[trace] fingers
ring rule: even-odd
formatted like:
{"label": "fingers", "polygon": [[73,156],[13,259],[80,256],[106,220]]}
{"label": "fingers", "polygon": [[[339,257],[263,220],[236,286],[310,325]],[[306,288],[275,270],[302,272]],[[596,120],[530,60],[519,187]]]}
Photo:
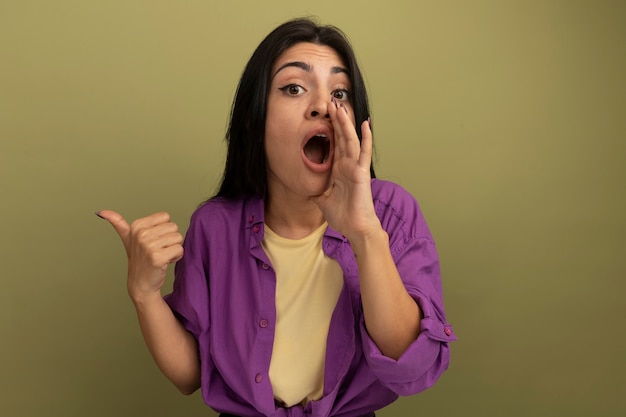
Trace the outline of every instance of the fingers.
{"label": "fingers", "polygon": [[360,160],[361,148],[355,127],[354,117],[350,110],[343,103],[333,100],[333,105],[330,110],[331,121],[333,125],[335,144],[335,154],[339,157],[346,157]]}
{"label": "fingers", "polygon": [[127,249],[128,239],[130,232],[130,226],[123,216],[116,212],[111,210],[103,210],[95,213],[96,215],[108,221],[113,227],[121,239]]}
{"label": "fingers", "polygon": [[136,259],[147,259],[146,264],[162,269],[166,269],[169,263],[173,263],[181,259],[183,255],[183,236],[178,230],[178,226],[174,223],[169,222],[148,226],[155,218],[142,218],[135,222],[131,226],[131,237],[133,249],[133,254]]}
{"label": "fingers", "polygon": [[371,122],[369,117],[367,121],[362,122],[361,126],[362,138],[361,142],[360,153],[358,163],[362,168],[369,170],[371,164],[372,158],[373,140],[371,128]]}
{"label": "fingers", "polygon": [[182,258],[184,250],[182,245],[183,237],[176,224],[170,221],[170,215],[164,212],[156,213],[136,220],[130,224],[118,213],[108,210],[104,210],[96,213],[100,217],[110,222],[123,241],[128,259],[128,267],[127,284],[129,293],[133,299],[142,295],[159,292],[164,282],[169,264],[176,262]]}
{"label": "fingers", "polygon": [[168,264],[177,262],[179,260],[183,257],[184,250],[181,244],[172,244],[174,245],[160,247],[159,249],[148,251],[149,260],[146,264],[152,267],[159,268],[164,270],[167,269]]}
{"label": "fingers", "polygon": [[[333,126],[335,146],[335,157],[356,157],[358,154],[358,150],[353,149],[354,145],[353,141],[356,136],[352,119],[348,113],[348,109],[344,104],[333,99],[329,113],[331,117],[331,122]],[[357,147],[358,145],[358,138],[357,140]]]}
{"label": "fingers", "polygon": [[177,244],[169,247],[164,251],[164,255],[168,258],[168,263],[175,263],[179,261],[183,256],[184,250],[181,244]]}
{"label": "fingers", "polygon": [[[163,227],[156,227],[145,232],[139,233],[137,239],[148,251],[154,253],[180,247],[182,249],[183,238],[175,224],[170,223],[163,226],[170,226],[171,232],[163,233]],[[178,253],[176,250],[175,252],[168,256],[163,257],[170,259],[177,257]]]}
{"label": "fingers", "polygon": [[165,212],[156,213],[136,220],[131,225],[118,213],[111,210],[103,210],[95,214],[108,221],[114,228],[120,237],[129,256],[132,249],[137,244],[153,253],[157,253],[162,249],[179,246],[172,254],[166,254],[165,257],[170,256],[167,260],[182,257],[182,248],[181,244],[183,239],[182,235],[178,231],[178,226],[174,223],[170,222],[170,215]]}

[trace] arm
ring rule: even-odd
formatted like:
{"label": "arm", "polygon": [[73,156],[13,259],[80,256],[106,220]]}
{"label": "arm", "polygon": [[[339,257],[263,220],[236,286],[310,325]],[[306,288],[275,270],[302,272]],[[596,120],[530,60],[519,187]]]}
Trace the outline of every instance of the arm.
{"label": "arm", "polygon": [[[450,358],[449,343],[456,340],[452,327],[447,322],[442,300],[439,262],[435,246],[418,207],[412,204],[407,197],[404,207],[396,206],[401,211],[389,210],[387,203],[377,199],[377,213],[382,214],[381,221],[385,230],[389,233],[391,251],[396,267],[409,294],[420,309],[420,329],[418,337],[405,350],[399,358],[395,360],[385,355],[371,335],[370,324],[366,322],[364,315],[361,319],[361,331],[365,356],[370,368],[384,385],[400,395],[412,395],[431,387],[448,367]],[[397,213],[403,213],[410,221],[406,224]]]}
{"label": "arm", "polygon": [[362,143],[359,142],[348,107],[334,105],[329,112],[333,126],[335,143],[335,158],[333,162],[332,183],[328,190],[315,200],[330,225],[347,237],[354,251],[357,261],[366,328],[370,336],[384,355],[397,360],[410,344],[415,341],[420,331],[420,308],[405,288],[390,252],[389,238],[383,229],[374,209],[371,187],[370,168],[372,152],[372,132],[368,121],[361,123]]}
{"label": "arm", "polygon": [[409,345],[415,341],[420,331],[421,312],[419,306],[406,290],[396,267],[390,251],[388,234],[380,227],[369,234],[351,238],[350,242],[355,254],[359,271],[359,276],[364,317],[368,333],[377,346],[384,355],[396,360],[402,355]]}
{"label": "arm", "polygon": [[148,347],[158,367],[177,387],[183,394],[192,394],[200,385],[200,368],[196,340],[181,324],[161,296],[160,290],[164,282],[168,264],[175,262],[183,257],[182,238],[175,223],[170,222],[168,213],[159,213],[137,220],[130,225],[116,212],[105,210],[96,215],[110,222],[120,237],[124,245],[128,259],[128,274],[127,285],[129,294],[136,310],[141,331]]}
{"label": "arm", "polygon": [[392,224],[399,224],[393,209],[389,211],[381,207],[383,216],[379,220],[372,195],[372,184],[369,172],[371,160],[372,140],[369,122],[361,123],[362,141],[360,145],[348,112],[330,108],[330,113],[335,135],[335,155],[331,187],[316,200],[330,226],[344,235],[349,241],[356,257],[359,275],[363,315],[360,326],[363,337],[363,350],[369,367],[381,383],[399,395],[411,395],[431,387],[448,367],[450,355],[448,343],[456,339],[443,310],[438,257],[432,240],[416,203],[407,201],[406,214],[412,223],[402,232],[388,228]]}
{"label": "arm", "polygon": [[200,386],[200,367],[197,349],[197,343],[194,337],[183,327],[159,293],[152,296],[133,299],[142,333],[148,348],[161,371],[174,383],[181,393],[188,395],[196,391]]}

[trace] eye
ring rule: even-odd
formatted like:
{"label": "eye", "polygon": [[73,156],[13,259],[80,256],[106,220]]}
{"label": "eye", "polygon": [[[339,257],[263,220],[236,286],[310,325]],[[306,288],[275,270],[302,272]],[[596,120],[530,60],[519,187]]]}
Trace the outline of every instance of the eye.
{"label": "eye", "polygon": [[338,100],[348,100],[350,96],[349,90],[345,89],[336,89],[331,93],[332,97]]}
{"label": "eye", "polygon": [[278,89],[288,95],[292,96],[296,96],[301,94],[304,93],[304,89],[302,86],[295,84],[289,84],[285,86]]}

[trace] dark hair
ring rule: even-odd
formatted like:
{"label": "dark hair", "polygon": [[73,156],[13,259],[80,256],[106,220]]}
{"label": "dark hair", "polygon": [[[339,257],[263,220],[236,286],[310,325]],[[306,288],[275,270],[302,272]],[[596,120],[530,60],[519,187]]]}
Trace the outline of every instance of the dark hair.
{"label": "dark hair", "polygon": [[[282,24],[272,31],[259,45],[248,62],[242,74],[232,106],[229,126],[226,135],[228,150],[223,176],[216,196],[230,198],[245,196],[267,197],[267,178],[264,142],[266,115],[266,102],[270,83],[271,69],[276,59],[286,50],[297,43],[306,42],[328,46],[336,51],[347,67],[352,86],[351,97],[354,114],[357,125],[368,118],[369,112],[367,93],[352,47],[344,34],[338,28],[331,26],[321,26],[309,19],[295,19]],[[372,164],[370,168],[371,176],[375,177]],[[360,141],[362,133],[357,129]]]}

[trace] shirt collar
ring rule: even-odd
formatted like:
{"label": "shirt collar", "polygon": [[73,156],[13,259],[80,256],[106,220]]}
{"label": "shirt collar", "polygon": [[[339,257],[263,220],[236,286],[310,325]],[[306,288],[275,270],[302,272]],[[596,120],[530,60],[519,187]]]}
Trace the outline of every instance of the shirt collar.
{"label": "shirt collar", "polygon": [[[253,229],[255,226],[260,227],[262,232],[264,225],[264,210],[265,206],[264,199],[257,197],[250,197],[246,199],[244,206],[245,208],[244,212],[246,217],[246,229]],[[324,234],[324,237],[344,242],[348,240],[340,233],[328,226]]]}

